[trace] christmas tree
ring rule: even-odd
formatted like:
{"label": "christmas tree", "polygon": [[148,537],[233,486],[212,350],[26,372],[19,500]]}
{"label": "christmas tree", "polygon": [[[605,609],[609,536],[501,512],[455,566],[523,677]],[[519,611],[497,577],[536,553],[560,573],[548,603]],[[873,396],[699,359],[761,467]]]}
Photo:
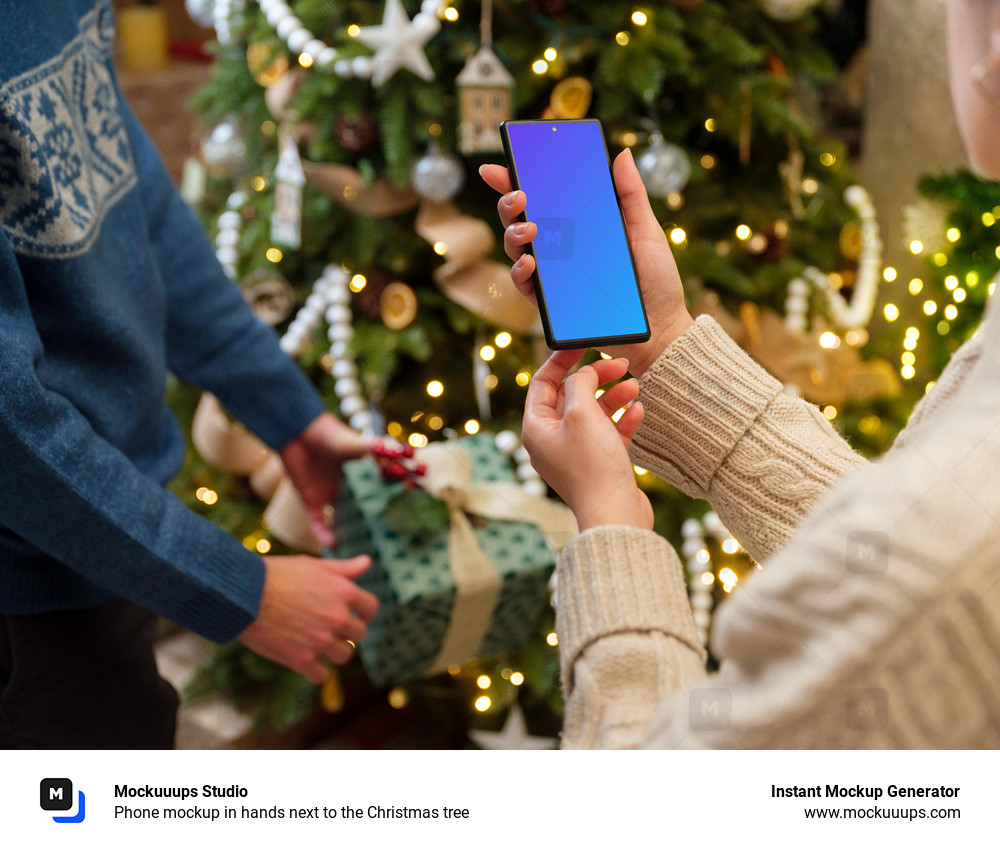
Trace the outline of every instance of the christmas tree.
{"label": "christmas tree", "polygon": [[[685,0],[572,4],[565,0],[385,1],[188,0],[188,8],[218,32],[212,81],[194,100],[207,128],[200,155],[209,178],[199,201],[224,266],[339,413],[354,426],[418,447],[459,434],[497,433],[506,453],[514,455],[526,384],[543,355],[534,310],[513,291],[500,244],[495,195],[475,176],[480,163],[502,161],[496,124],[504,118],[600,118],[612,152],[630,146],[681,269],[692,311],[712,313],[762,363],[872,451],[882,447],[865,423],[879,405],[894,411],[900,383],[893,365],[871,358],[867,327],[884,274],[875,215],[866,192],[854,183],[846,144],[824,130],[823,93],[836,81],[839,68],[821,44],[823,18],[817,0]],[[496,727],[513,704],[527,713],[531,730],[553,735],[559,724],[558,665],[550,610],[522,650],[452,669],[450,675],[389,690],[393,706],[446,684],[466,694],[473,726]],[[187,502],[262,553],[302,543],[274,503],[277,471],[260,463],[260,446],[201,404],[194,431],[220,427],[242,444],[226,473],[194,456],[175,489]],[[638,478],[654,499],[658,531],[677,543],[689,565],[696,621],[707,637],[713,607],[753,565],[714,515],[637,468]],[[288,723],[316,702],[314,687],[232,646],[203,674],[202,685],[237,692],[256,682],[271,720]],[[539,489],[523,456],[516,456],[525,487]],[[197,396],[177,386],[177,405],[193,407]],[[340,699],[333,679],[322,697],[332,710]]]}

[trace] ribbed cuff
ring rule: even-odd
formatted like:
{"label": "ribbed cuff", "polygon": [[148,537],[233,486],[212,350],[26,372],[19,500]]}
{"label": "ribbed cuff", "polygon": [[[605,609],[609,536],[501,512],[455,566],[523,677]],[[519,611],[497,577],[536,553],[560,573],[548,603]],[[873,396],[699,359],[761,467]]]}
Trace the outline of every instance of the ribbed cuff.
{"label": "ribbed cuff", "polygon": [[225,540],[219,535],[220,544],[212,547],[208,574],[200,576],[200,587],[192,583],[183,595],[164,601],[157,606],[158,613],[216,643],[226,643],[236,638],[257,618],[267,570],[261,557],[245,548],[237,541],[227,535]]}
{"label": "ribbed cuff", "polygon": [[692,496],[703,497],[716,471],[741,437],[782,388],[782,384],[769,374],[736,344],[714,319],[703,315],[682,335],[668,347],[642,378],[639,398],[645,409],[644,421],[633,440],[630,453],[636,465],[648,468]]}
{"label": "ribbed cuff", "polygon": [[562,680],[567,690],[571,689],[573,664],[584,650],[603,636],[633,632],[656,631],[672,635],[698,653],[703,653],[696,631],[679,560],[670,545],[656,533],[626,526],[603,526],[580,533],[561,553],[558,566],[558,597],[556,629],[559,636]]}

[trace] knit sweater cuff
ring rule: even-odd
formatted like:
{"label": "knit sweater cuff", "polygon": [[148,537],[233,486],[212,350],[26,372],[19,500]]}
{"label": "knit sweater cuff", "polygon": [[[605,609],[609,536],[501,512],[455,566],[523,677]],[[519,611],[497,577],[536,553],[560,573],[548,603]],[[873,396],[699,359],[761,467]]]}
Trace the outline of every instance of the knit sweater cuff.
{"label": "knit sweater cuff", "polygon": [[561,553],[558,566],[557,630],[561,647],[561,676],[567,692],[571,691],[573,665],[588,646],[607,635],[654,631],[667,634],[688,645],[695,653],[704,654],[696,632],[679,561],[669,544],[656,533],[625,526],[602,526],[580,533]]}
{"label": "knit sweater cuff", "polygon": [[703,315],[680,337],[668,346],[642,378],[639,398],[645,409],[644,422],[632,441],[631,456],[636,465],[648,468],[692,496],[704,497],[715,473],[732,449],[774,397],[782,391],[782,385],[739,347],[714,319]]}

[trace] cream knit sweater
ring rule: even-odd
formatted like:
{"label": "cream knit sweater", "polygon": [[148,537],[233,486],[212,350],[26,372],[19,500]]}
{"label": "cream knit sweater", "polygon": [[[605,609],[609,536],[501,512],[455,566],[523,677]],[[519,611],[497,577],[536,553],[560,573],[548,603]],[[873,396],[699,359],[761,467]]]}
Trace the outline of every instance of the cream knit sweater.
{"label": "cream knit sweater", "polygon": [[712,650],[721,661],[719,672],[706,677],[677,554],[655,533],[617,526],[595,528],[576,537],[560,557],[557,621],[567,702],[563,747],[963,748],[1000,746],[1000,314],[993,303],[978,335],[961,349],[885,457],[870,465],[853,452],[812,405],[784,394],[780,385],[731,341],[716,323],[705,316],[666,350],[641,381],[646,418],[632,445],[632,460],[694,496],[708,499],[726,525],[763,568],[739,585],[715,618]]}

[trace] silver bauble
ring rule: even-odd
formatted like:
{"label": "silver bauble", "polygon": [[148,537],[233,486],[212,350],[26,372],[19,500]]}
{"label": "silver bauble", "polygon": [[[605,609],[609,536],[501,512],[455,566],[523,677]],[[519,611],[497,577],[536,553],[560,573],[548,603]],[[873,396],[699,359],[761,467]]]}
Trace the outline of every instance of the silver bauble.
{"label": "silver bauble", "polygon": [[636,159],[636,165],[647,191],[652,195],[661,198],[683,192],[690,178],[691,172],[690,160],[686,152],[678,146],[663,140],[662,136],[655,135],[650,146]]}
{"label": "silver bauble", "polygon": [[228,117],[215,126],[203,137],[200,147],[202,158],[209,171],[217,175],[229,177],[240,175],[247,168],[247,147],[241,126],[234,118]]}
{"label": "silver bauble", "polygon": [[437,202],[444,202],[456,196],[465,183],[465,172],[461,160],[453,154],[447,153],[434,146],[414,164],[411,174],[411,181],[418,194],[424,199]]}
{"label": "silver bauble", "polygon": [[185,7],[188,14],[197,24],[205,28],[211,29],[214,25],[214,14],[215,0],[185,0]]}
{"label": "silver bauble", "polygon": [[759,4],[770,17],[780,21],[790,21],[799,19],[818,5],[820,0],[759,0]]}

